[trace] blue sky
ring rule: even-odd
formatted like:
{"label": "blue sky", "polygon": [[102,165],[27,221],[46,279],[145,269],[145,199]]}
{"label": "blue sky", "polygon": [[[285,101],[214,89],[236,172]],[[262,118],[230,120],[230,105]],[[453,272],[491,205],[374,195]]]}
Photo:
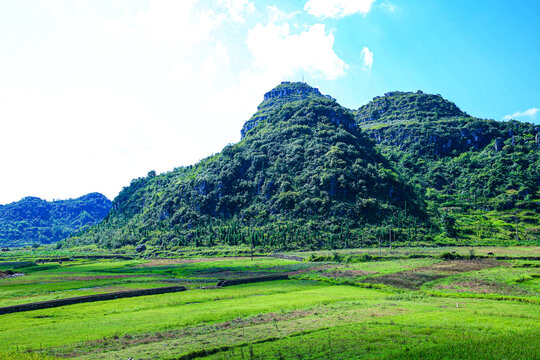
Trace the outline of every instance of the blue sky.
{"label": "blue sky", "polygon": [[349,108],[356,108],[387,91],[403,90],[439,93],[473,116],[501,120],[511,118],[540,123],[540,69],[540,3],[533,1],[335,0],[269,1],[247,0],[14,0],[0,2],[0,159],[4,175],[0,179],[0,205],[31,195],[48,199],[76,197],[92,191],[99,191],[112,198],[135,177],[144,176],[150,169],[162,172],[193,163],[220,150],[227,144],[239,141],[242,124],[254,113],[265,92],[284,80],[305,80]]}

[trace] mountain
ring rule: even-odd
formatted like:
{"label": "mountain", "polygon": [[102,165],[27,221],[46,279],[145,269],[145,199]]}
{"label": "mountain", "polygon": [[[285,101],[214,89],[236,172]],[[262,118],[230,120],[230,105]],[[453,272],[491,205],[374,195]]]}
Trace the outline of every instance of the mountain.
{"label": "mountain", "polygon": [[304,83],[284,82],[265,94],[257,112],[242,126],[240,143],[225,147],[221,153],[209,157],[194,165],[157,175],[152,170],[147,177],[135,179],[114,199],[112,210],[102,223],[71,238],[69,244],[96,243],[110,248],[143,243],[164,247],[252,244],[276,248],[314,249],[380,245],[487,245],[538,244],[540,240],[540,128],[533,124],[514,121],[502,122],[472,117],[441,96],[420,92],[390,92],[353,111],[339,105],[335,99]]}
{"label": "mountain", "polygon": [[19,201],[4,205],[0,205],[0,246],[16,246],[37,243],[46,244],[55,242],[67,238],[75,232],[96,224],[106,216],[111,207],[112,202],[100,193],[91,193],[75,199],[48,202],[36,197],[26,197]]}
{"label": "mountain", "polygon": [[[505,242],[526,242],[537,243],[540,235],[539,221],[540,149],[540,125],[515,121],[498,121],[474,118],[463,112],[455,105],[439,96],[420,93],[392,92],[379,97],[354,112],[357,123],[405,178],[426,190],[426,198],[430,215],[434,222],[440,224],[443,238],[453,237],[466,244]],[[455,223],[452,229],[443,230],[447,221]]]}
{"label": "mountain", "polygon": [[389,161],[376,150],[372,141],[356,126],[353,113],[339,105],[334,99],[303,83],[283,83],[266,94],[256,114],[242,128],[242,139],[239,143],[225,147],[222,152],[193,165],[158,175],[152,172],[146,177],[133,180],[113,201],[113,208],[105,220],[91,230],[69,240],[73,244],[96,243],[110,248],[145,242],[156,245],[171,247],[177,246],[250,243],[275,247],[302,248],[342,247],[368,245],[378,242],[387,229],[397,228],[419,237],[426,235],[418,231],[419,225],[426,221],[425,206],[419,189],[407,184]]}

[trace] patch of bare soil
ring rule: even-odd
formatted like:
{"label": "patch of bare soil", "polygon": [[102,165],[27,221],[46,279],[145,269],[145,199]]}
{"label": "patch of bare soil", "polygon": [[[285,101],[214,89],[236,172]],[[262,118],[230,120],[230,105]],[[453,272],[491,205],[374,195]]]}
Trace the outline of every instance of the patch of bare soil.
{"label": "patch of bare soil", "polygon": [[357,270],[343,270],[335,269],[325,273],[326,276],[329,276],[335,278],[353,278],[360,277],[376,273],[374,272],[365,271]]}
{"label": "patch of bare soil", "polygon": [[316,272],[326,277],[337,278],[355,278],[373,274],[377,272],[343,269],[339,268],[334,264],[326,264],[324,265],[319,265],[305,268],[293,271],[286,273],[290,276],[302,274],[310,272]]}
{"label": "patch of bare soil", "polygon": [[434,287],[437,289],[445,289],[454,291],[460,293],[469,293],[492,294],[521,295],[529,295],[531,294],[527,291],[518,287],[503,283],[499,283],[491,281],[487,281],[480,279],[472,279],[467,281],[458,281],[447,284],[440,284]]}
{"label": "patch of bare soil", "polygon": [[472,260],[462,260],[444,261],[425,267],[417,268],[417,270],[428,271],[439,271],[450,274],[448,275],[466,272],[475,271],[496,267],[505,266],[507,263],[500,262],[494,259],[476,259]]}
{"label": "patch of bare soil", "polygon": [[322,271],[328,269],[332,267],[334,267],[336,266],[331,264],[327,264],[325,265],[321,265],[305,268],[293,271],[286,273],[286,274],[290,276],[297,275],[309,272],[313,272],[313,271],[317,272],[318,271]]}
{"label": "patch of bare soil", "polygon": [[0,271],[0,279],[12,278],[21,277],[19,276],[23,276],[26,274],[20,273],[16,273],[10,270],[6,270],[8,271]]}
{"label": "patch of bare soil", "polygon": [[439,274],[423,273],[412,270],[397,273],[384,275],[377,277],[365,279],[362,281],[369,283],[374,283],[387,285],[402,288],[413,290],[418,290],[424,283],[446,277],[447,275]]}
{"label": "patch of bare soil", "polygon": [[251,277],[256,277],[274,274],[276,274],[272,272],[258,271],[256,272],[239,270],[241,271],[219,270],[215,271],[207,271],[195,272],[197,278],[206,279],[231,279]]}
{"label": "patch of bare soil", "polygon": [[112,279],[133,278],[137,277],[150,276],[146,274],[140,274],[142,275],[136,274],[138,275],[107,275],[85,276],[70,276],[62,277],[62,280],[71,281],[86,281],[101,280]]}
{"label": "patch of bare soil", "polygon": [[402,288],[414,290],[418,290],[424,283],[450,276],[456,274],[465,272],[476,271],[488,268],[498,267],[504,264],[493,259],[476,259],[474,260],[461,260],[445,261],[428,266],[386,275],[366,279],[363,281],[370,283],[377,283]]}

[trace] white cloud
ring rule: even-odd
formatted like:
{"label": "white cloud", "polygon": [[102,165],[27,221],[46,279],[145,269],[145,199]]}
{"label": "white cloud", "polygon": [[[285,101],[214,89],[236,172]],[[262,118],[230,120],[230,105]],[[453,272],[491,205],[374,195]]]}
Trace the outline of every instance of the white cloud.
{"label": "white cloud", "polygon": [[[48,199],[76,197],[92,191],[99,191],[112,198],[135,177],[144,176],[151,168],[163,173],[181,165],[187,165],[218,151],[228,143],[238,140],[242,124],[256,108],[256,104],[247,108],[231,100],[229,104],[222,104],[223,93],[233,77],[230,71],[232,61],[227,43],[216,38],[217,31],[234,18],[227,9],[211,6],[202,6],[195,0],[103,3],[67,0],[30,6],[24,3],[0,3],[0,23],[7,24],[6,17],[19,14],[10,29],[18,41],[7,42],[0,26],[0,47],[7,52],[0,59],[0,116],[3,126],[0,136],[0,154],[12,154],[2,157],[3,169],[11,174],[0,179],[0,205],[30,195]],[[250,7],[243,3],[244,11]]]}
{"label": "white cloud", "polygon": [[215,45],[214,50],[208,55],[204,61],[201,66],[201,75],[203,79],[210,83],[219,75],[218,72],[223,70],[224,68],[228,66],[230,62],[230,58],[226,46],[222,42],[218,41]]}
{"label": "white cloud", "polygon": [[[9,175],[0,178],[0,204],[31,195],[48,199],[75,197],[93,191],[99,191],[112,198],[135,177],[144,176],[149,170],[168,171],[178,166],[191,164],[222,149],[226,144],[239,141],[241,125],[255,112],[265,92],[283,80],[299,80],[303,72],[314,78],[334,79],[345,74],[348,65],[334,52],[334,34],[322,24],[306,26],[295,13],[287,14],[276,8],[262,14],[252,7],[252,1],[237,0],[152,0],[104,2],[61,0],[39,2],[25,2],[0,2],[0,120],[0,151],[3,171]],[[272,19],[268,22],[260,23],[267,14]]]}
{"label": "white cloud", "polygon": [[373,53],[366,47],[365,46],[362,50],[361,54],[362,54],[363,65],[363,69],[368,72],[371,72],[373,61]]}
{"label": "white cloud", "polygon": [[281,10],[276,6],[268,6],[267,8],[268,12],[268,16],[271,22],[289,21],[291,20],[297,15],[301,13],[301,11],[297,11],[289,13],[287,13]]}
{"label": "white cloud", "polygon": [[503,119],[504,120],[519,119],[517,118],[526,117],[533,118],[540,112],[540,108],[532,108],[521,112],[520,111],[507,115],[504,116]]}
{"label": "white cloud", "polygon": [[371,9],[371,7],[375,0],[308,0],[304,7],[305,10],[311,15],[323,18],[342,18],[354,14],[367,15]]}
{"label": "white cloud", "polygon": [[[209,40],[211,31],[217,28],[223,22],[225,14],[221,14],[205,9],[200,9],[196,6],[199,0],[184,0],[180,1],[172,0],[152,0],[146,8],[141,8],[137,13],[136,17],[138,28],[145,36],[145,40],[154,45],[157,44],[167,46],[188,46]],[[123,18],[118,21],[125,21]]]}
{"label": "white cloud", "polygon": [[335,38],[331,32],[327,32],[324,24],[315,24],[296,34],[291,33],[289,23],[279,24],[271,22],[266,25],[258,24],[249,31],[246,43],[253,57],[257,70],[272,75],[276,80],[291,76],[300,71],[305,71],[315,76],[319,76],[328,79],[334,79],[344,75],[348,65],[336,54],[333,48]]}

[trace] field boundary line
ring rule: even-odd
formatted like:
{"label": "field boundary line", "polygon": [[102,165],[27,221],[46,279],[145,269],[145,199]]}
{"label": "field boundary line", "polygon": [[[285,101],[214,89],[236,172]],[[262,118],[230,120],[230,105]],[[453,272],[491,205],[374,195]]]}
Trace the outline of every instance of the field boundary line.
{"label": "field boundary line", "polygon": [[0,307],[0,315],[50,308],[76,304],[92,302],[113,300],[117,299],[150,295],[154,295],[170,293],[186,291],[188,289],[183,286],[171,286],[167,287],[164,287],[148,289],[132,290],[109,293],[91,295],[51,300],[47,301],[23,304]]}
{"label": "field boundary line", "polygon": [[[136,297],[150,295],[154,295],[178,292],[189,291],[185,286],[169,286],[149,289],[131,290],[100,294],[91,295],[61,299],[50,300],[46,301],[22,304],[0,307],[0,315],[50,308],[83,303],[113,300],[123,298]],[[281,274],[279,275],[271,275],[247,278],[220,280],[214,288],[261,282],[281,280],[289,280],[288,274]]]}

